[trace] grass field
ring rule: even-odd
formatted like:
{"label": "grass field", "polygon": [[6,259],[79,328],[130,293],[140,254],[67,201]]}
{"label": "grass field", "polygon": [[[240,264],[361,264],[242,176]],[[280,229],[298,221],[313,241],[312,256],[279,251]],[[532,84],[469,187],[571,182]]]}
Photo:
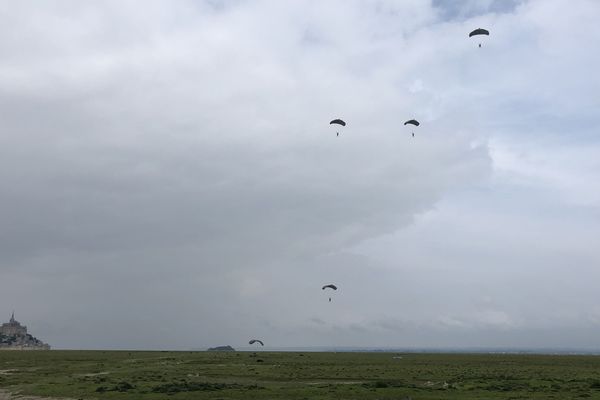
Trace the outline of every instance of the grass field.
{"label": "grass field", "polygon": [[600,356],[551,356],[537,355],[350,353],[237,352],[233,353],[203,352],[125,352],[83,351],[2,351],[0,355],[0,388],[28,394],[83,399],[355,399],[550,399],[600,398]]}

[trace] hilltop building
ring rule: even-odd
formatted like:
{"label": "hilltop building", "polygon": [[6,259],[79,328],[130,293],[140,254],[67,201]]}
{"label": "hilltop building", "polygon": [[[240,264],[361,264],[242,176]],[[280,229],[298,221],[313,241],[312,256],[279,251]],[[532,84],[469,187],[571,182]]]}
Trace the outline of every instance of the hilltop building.
{"label": "hilltop building", "polygon": [[14,311],[8,323],[3,323],[0,327],[0,350],[49,350],[50,346],[46,344],[29,334],[26,326],[20,324],[14,317]]}
{"label": "hilltop building", "polygon": [[13,311],[10,321],[1,325],[0,330],[0,335],[8,336],[25,335],[27,334],[27,330],[26,326],[21,325],[18,321],[15,320]]}

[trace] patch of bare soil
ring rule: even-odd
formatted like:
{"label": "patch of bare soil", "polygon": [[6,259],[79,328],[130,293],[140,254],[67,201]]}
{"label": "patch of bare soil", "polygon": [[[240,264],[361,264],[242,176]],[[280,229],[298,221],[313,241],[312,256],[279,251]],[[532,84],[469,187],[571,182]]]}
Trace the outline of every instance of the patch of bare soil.
{"label": "patch of bare soil", "polygon": [[33,396],[23,395],[16,393],[12,393],[8,391],[1,389],[0,390],[0,400],[73,400],[75,399],[61,398],[41,397],[37,396]]}

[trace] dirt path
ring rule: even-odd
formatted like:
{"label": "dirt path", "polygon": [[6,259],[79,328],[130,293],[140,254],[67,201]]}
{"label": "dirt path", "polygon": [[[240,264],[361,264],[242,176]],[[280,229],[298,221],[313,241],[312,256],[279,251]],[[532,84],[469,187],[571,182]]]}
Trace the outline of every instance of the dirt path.
{"label": "dirt path", "polygon": [[24,395],[12,394],[6,390],[0,389],[0,400],[72,400],[74,399],[60,398],[43,397],[35,396],[30,396]]}

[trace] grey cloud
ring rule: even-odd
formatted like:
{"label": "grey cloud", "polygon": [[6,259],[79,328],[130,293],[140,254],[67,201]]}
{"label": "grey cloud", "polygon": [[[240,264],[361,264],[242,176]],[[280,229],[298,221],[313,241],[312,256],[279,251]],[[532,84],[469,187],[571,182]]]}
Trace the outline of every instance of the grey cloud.
{"label": "grey cloud", "polygon": [[[58,347],[129,348],[187,348],[221,344],[243,345],[249,336],[263,337],[271,345],[369,345],[388,344],[447,345],[477,341],[487,344],[506,343],[511,336],[526,344],[529,332],[545,329],[544,323],[522,324],[529,317],[548,318],[542,290],[532,302],[528,286],[558,252],[582,249],[580,261],[592,264],[598,255],[586,247],[595,225],[582,229],[581,218],[569,223],[575,237],[553,252],[557,237],[546,228],[559,229],[570,218],[550,219],[534,205],[544,193],[537,184],[525,192],[512,179],[527,163],[504,164],[504,173],[497,171],[499,149],[511,154],[519,144],[501,147],[497,135],[514,140],[532,128],[530,137],[545,131],[528,118],[548,106],[558,109],[569,102],[554,97],[563,90],[589,106],[592,98],[575,96],[584,87],[583,73],[542,93],[531,90],[574,68],[586,52],[569,49],[573,61],[551,64],[560,57],[539,45],[538,38],[553,38],[552,19],[535,1],[496,15],[497,2],[488,2],[478,19],[493,21],[499,34],[480,53],[465,39],[465,21],[438,21],[438,11],[427,2],[212,2],[146,3],[109,1],[88,6],[77,2],[38,6],[24,2],[11,6],[14,18],[2,15],[0,47],[0,203],[0,303],[15,309],[36,335]],[[574,299],[554,302],[564,319],[594,321],[598,313],[570,315],[569,311],[591,299],[586,285],[581,300],[573,296],[580,280],[572,278],[569,291]],[[319,289],[324,282],[335,282],[340,288],[331,304]],[[349,122],[339,139],[326,123],[336,116]],[[413,117],[423,122],[413,141],[401,122]],[[554,289],[567,273],[557,260],[558,274],[540,280]],[[556,118],[562,130],[579,112],[575,105]],[[503,265],[533,263],[534,267],[505,276]],[[541,255],[527,249],[536,244],[536,232],[547,242]],[[530,212],[534,230],[515,229]],[[541,50],[549,65],[533,76]],[[594,116],[585,110],[589,131],[597,124]],[[523,58],[519,65],[505,55],[511,50]],[[519,75],[522,68],[531,74],[531,85]],[[594,163],[575,164],[570,175]],[[500,203],[493,193],[516,200]],[[549,202],[547,213],[564,210]],[[543,165],[544,148],[533,164]],[[512,302],[506,299],[508,289],[515,291]],[[587,12],[594,15],[594,5],[586,2]]]}
{"label": "grey cloud", "polygon": [[513,12],[520,5],[526,2],[526,0],[465,0],[455,1],[433,0],[432,4],[445,20],[464,20],[491,13],[508,13]]}

